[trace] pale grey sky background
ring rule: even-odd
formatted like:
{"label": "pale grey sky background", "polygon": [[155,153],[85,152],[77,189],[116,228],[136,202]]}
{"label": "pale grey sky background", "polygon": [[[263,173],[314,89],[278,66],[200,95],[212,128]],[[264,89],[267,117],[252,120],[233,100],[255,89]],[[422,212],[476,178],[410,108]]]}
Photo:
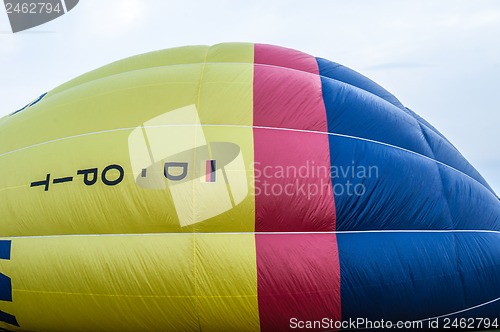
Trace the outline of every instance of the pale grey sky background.
{"label": "pale grey sky background", "polygon": [[497,102],[500,95],[500,0],[333,0],[227,1],[103,0],[80,0],[79,4],[69,13],[49,23],[19,34],[11,34],[6,12],[0,7],[0,116],[6,115],[20,108],[43,93],[83,73],[122,58],[159,49],[196,44],[212,44],[229,41],[239,41],[269,43],[293,48],[343,64],[369,77],[396,95],[404,105],[412,109],[440,130],[482,174],[498,194],[500,194],[500,143],[499,139],[500,107]]}

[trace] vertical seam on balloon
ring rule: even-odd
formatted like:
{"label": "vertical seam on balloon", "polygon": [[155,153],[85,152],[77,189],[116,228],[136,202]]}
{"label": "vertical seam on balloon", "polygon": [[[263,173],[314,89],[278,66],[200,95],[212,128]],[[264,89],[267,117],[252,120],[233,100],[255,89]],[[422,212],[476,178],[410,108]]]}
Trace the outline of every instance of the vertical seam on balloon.
{"label": "vertical seam on balloon", "polygon": [[[325,123],[325,128],[326,132],[329,132],[329,125],[327,108],[325,102],[323,92],[323,83],[321,77],[319,64],[317,58],[314,58],[316,66],[319,83],[320,95],[322,100],[322,104],[324,109]],[[333,191],[333,184],[332,177],[329,175],[328,180],[329,184],[332,189],[332,196],[334,207],[334,216],[335,218],[332,231],[336,231],[337,227],[337,212],[335,199],[335,195]],[[327,137],[328,153],[328,163],[331,168],[331,149],[329,136]],[[338,242],[337,244],[337,251],[338,249]]]}
{"label": "vertical seam on balloon", "polygon": [[[456,234],[452,232],[453,245],[454,253],[456,258],[456,262],[459,273],[460,284],[461,284],[463,289],[462,298],[463,302],[466,303],[466,291],[464,275],[463,269],[461,267],[461,263],[460,256],[458,253],[458,247],[456,239]],[[450,220],[450,225],[451,229],[455,228],[448,198],[446,194],[440,164],[436,163],[433,163],[437,169],[437,172],[439,177],[439,181],[444,198],[444,202],[446,207],[446,211],[448,216]],[[411,115],[416,121],[422,134],[424,141],[427,145],[431,154],[432,159],[436,159],[434,152],[424,131],[421,122],[412,115]]]}
{"label": "vertical seam on balloon", "polygon": [[147,148],[151,163],[154,163],[154,159],[152,151],[150,142],[148,136],[144,124],[140,127],[143,134],[144,138]]}
{"label": "vertical seam on balloon", "polygon": [[[253,212],[254,216],[253,231],[254,259],[255,275],[255,300],[257,304],[256,312],[259,331],[262,331],[261,320],[260,308],[259,293],[259,276],[257,242],[257,235],[256,231],[257,217],[256,200],[255,189],[256,185],[255,180],[256,180],[255,173],[255,167],[251,167],[252,171],[253,190],[254,190],[252,197],[253,201]],[[252,155],[253,153],[252,160],[253,164],[255,164],[255,133],[254,129],[255,121],[255,76],[255,65],[256,67],[255,58],[256,45],[254,42],[252,49],[252,59],[251,88],[251,129]]]}
{"label": "vertical seam on balloon", "polygon": [[[458,253],[458,247],[457,243],[456,234],[452,232],[453,245],[454,253],[456,258],[456,262],[459,274],[460,283],[464,291],[462,293],[462,299],[465,304],[466,302],[466,289],[465,284],[464,273],[462,269],[461,270],[460,256]],[[447,195],[446,195],[440,164],[434,163],[437,169],[438,174],[442,192],[444,197],[444,201],[446,206],[446,210],[449,218],[450,218],[450,226],[452,229],[454,228],[453,219]],[[424,131],[421,123],[412,114],[411,116],[416,120],[425,142],[429,148],[429,150],[432,156],[432,159],[436,159],[434,152]]]}
{"label": "vertical seam on balloon", "polygon": [[[196,225],[193,230],[193,240],[194,272],[194,284],[196,316],[197,316],[198,326],[199,331],[202,331],[200,312],[199,293],[198,295],[197,268],[196,260],[197,256],[196,253],[197,249],[196,242]],[[201,93],[207,61],[208,54],[210,49],[209,46],[206,50],[201,71],[200,79],[198,87],[197,96],[197,109],[198,117],[200,117],[201,105]],[[192,219],[197,215],[195,209],[196,203],[194,181],[192,183],[193,210],[193,214]],[[195,144],[197,141],[197,130],[195,130],[194,134]],[[196,160],[196,148],[194,151],[194,160]],[[201,123],[201,117],[200,119],[200,125]]]}
{"label": "vertical seam on balloon", "polygon": [[[257,228],[257,201],[255,192],[253,196],[254,202],[254,231],[255,259],[256,293],[258,322],[260,331],[262,331],[262,324],[261,305],[262,307],[261,298],[259,295],[259,288],[261,288],[259,274],[259,257],[258,240],[259,234],[256,232]],[[254,44],[253,50],[254,56],[252,70],[252,126],[253,156],[253,161],[255,165],[256,160],[255,121],[255,111],[256,113],[255,104],[255,98],[256,70],[257,63],[256,62],[256,52],[257,44]],[[253,168],[253,185],[256,189],[256,182],[255,167],[251,167]]]}
{"label": "vertical seam on balloon", "polygon": [[199,302],[197,288],[197,274],[196,253],[196,231],[194,230],[192,234],[193,240],[193,273],[194,279],[193,277],[194,287],[194,296],[196,316],[198,324],[199,331],[201,331],[201,324],[199,312]]}
{"label": "vertical seam on balloon", "polygon": [[[335,199],[335,194],[333,190],[333,181],[331,176],[329,176],[329,183],[332,189],[332,196],[334,207],[334,215],[335,219],[334,224],[334,239],[336,250],[337,271],[338,283],[338,309],[339,319],[342,319],[342,286],[342,276],[339,243],[337,235],[337,205]],[[324,96],[323,83],[322,75],[321,74],[320,65],[317,58],[315,58],[315,62],[317,66],[318,77],[320,84],[320,89],[322,101],[323,106],[324,106],[326,126],[326,131],[330,133],[329,123],[329,119],[327,107]],[[330,167],[332,167],[331,160],[331,155],[332,147],[330,144],[330,135],[327,136],[328,144],[328,158]]]}
{"label": "vertical seam on balloon", "polygon": [[[256,43],[253,43],[253,47],[251,49],[252,54],[251,79],[251,83],[250,87],[251,91],[251,124],[252,128],[250,129],[251,135],[251,150],[253,155],[252,158],[252,169],[253,191],[252,195],[253,203],[253,210],[254,216],[253,231],[255,234],[256,226],[256,220],[257,214],[256,210],[255,187],[255,169],[253,166],[255,163],[255,136],[254,132],[255,110],[255,101],[254,103],[255,93],[254,85],[255,83],[255,53]],[[257,257],[256,236],[254,235],[255,256],[256,280],[256,286],[257,310],[257,314],[259,321],[259,328],[260,326],[260,314],[258,308],[258,279],[257,275],[258,271],[257,264]],[[248,176],[248,172],[246,172],[245,176]],[[251,191],[252,189],[248,190]]]}
{"label": "vertical seam on balloon", "polygon": [[[447,213],[450,219],[450,227],[453,228],[453,220],[448,200],[446,195],[440,167],[438,163],[432,163],[436,166],[439,178],[439,182],[441,186],[445,200],[446,208]],[[431,154],[431,159],[436,160],[436,157],[432,148],[423,129],[421,123],[417,120],[419,119],[415,119],[419,127],[421,133],[424,139],[424,141],[429,148],[429,150]]]}
{"label": "vertical seam on balloon", "polygon": [[[294,279],[293,272],[290,276],[280,275],[284,272],[274,271],[270,270],[270,266],[274,265],[274,261],[282,258],[291,260],[284,251],[280,251],[279,248],[287,248],[289,245],[287,237],[282,241],[273,241],[277,239],[273,234],[270,238],[264,234],[256,233],[256,240],[258,279],[258,293],[260,321],[262,330],[271,330],[279,326],[283,329],[286,325],[286,321],[290,318],[289,313],[291,309],[288,305],[288,301],[302,300],[301,296],[294,296],[283,282]],[[254,102],[258,101],[259,105],[254,105],[254,113],[260,126],[256,126],[255,120],[253,128],[256,136],[260,133],[255,129],[261,129],[262,125],[267,124],[271,120],[266,117],[267,113],[262,113],[265,109],[260,109],[261,106],[269,106],[264,104],[267,100],[258,98],[263,98],[273,92],[266,86],[265,75],[261,77],[262,71],[257,71],[263,64],[255,64],[254,82],[253,87],[260,89],[254,92]],[[309,122],[315,127],[322,124],[327,127],[324,103],[320,88],[319,75],[316,74],[314,80],[310,80],[311,85],[308,85],[311,95],[308,95],[309,100],[314,106],[313,121]],[[332,276],[335,281],[335,287],[329,286],[337,295],[330,299],[328,307],[330,314],[339,312],[340,306],[338,295],[339,285],[338,284],[339,272],[337,263],[337,267],[330,263],[328,267],[324,266],[316,272],[321,276]],[[314,264],[318,262],[308,262],[308,258],[303,246],[306,242],[301,238],[297,238],[297,243],[301,243],[301,253],[292,259],[298,261],[304,268],[309,264]],[[294,294],[305,294],[302,292],[318,287],[324,283],[326,279],[315,286],[311,286],[311,284],[295,279]],[[330,251],[338,251],[335,235],[333,237],[321,238],[321,243]],[[306,63],[309,69],[317,66],[315,59],[300,57],[297,61]],[[257,156],[255,161],[259,163],[268,159],[259,160],[257,157],[264,157],[258,153],[259,149],[256,145],[254,152]],[[329,204],[330,214],[335,213],[331,198],[328,198]],[[326,150],[329,148],[328,137],[324,141],[320,141]],[[257,217],[262,218],[261,210],[262,207],[256,206]],[[326,165],[330,165],[330,160],[324,160],[326,157],[323,153],[321,159]],[[332,223],[325,222],[328,230],[332,230]],[[267,52],[267,49],[254,48],[258,52]],[[280,59],[272,58],[273,54],[264,56],[264,57],[280,61]],[[278,288],[272,287],[275,282],[281,283]],[[293,66],[294,59],[287,58]],[[326,310],[326,306],[322,308],[316,308],[322,311]],[[285,123],[294,123],[284,118]],[[283,161],[273,161],[271,158],[271,162],[283,163]],[[265,209],[266,218],[270,217]],[[279,54],[280,56],[288,57],[288,55]],[[332,280],[328,280],[327,283],[331,284]],[[320,202],[321,206],[326,202]],[[330,242],[333,238],[335,243]],[[268,313],[275,312],[270,316]],[[305,241],[310,237],[306,236]],[[295,162],[292,157],[291,162]],[[283,308],[279,305],[283,303]],[[275,106],[281,106],[279,103]],[[265,144],[263,141],[259,144]],[[312,64],[309,60],[313,60]]]}

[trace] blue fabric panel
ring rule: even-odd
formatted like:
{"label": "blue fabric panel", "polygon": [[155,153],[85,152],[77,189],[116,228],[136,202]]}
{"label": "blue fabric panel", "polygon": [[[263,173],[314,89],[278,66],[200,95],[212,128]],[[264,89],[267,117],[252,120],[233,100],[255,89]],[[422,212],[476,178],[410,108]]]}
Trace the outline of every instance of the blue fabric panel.
{"label": "blue fabric panel", "polygon": [[329,132],[364,138],[397,146],[431,157],[432,152],[424,138],[418,121],[407,113],[377,97],[363,90],[328,78],[322,78],[323,96],[327,113],[328,127]]}
{"label": "blue fabric panel", "polygon": [[[483,304],[500,297],[500,237],[498,233],[469,233],[431,232],[381,233],[363,232],[361,233],[341,233],[337,235],[341,270],[341,294],[343,320],[364,317],[373,320],[416,320],[445,315]],[[467,311],[451,317],[496,317],[500,311],[500,300],[474,310]]]}
{"label": "blue fabric panel", "polygon": [[337,230],[343,231],[374,230],[430,229],[435,230],[455,229],[470,230],[500,230],[500,203],[497,197],[481,184],[470,177],[452,168],[417,154],[386,145],[364,140],[332,134],[329,138],[330,145],[331,175],[336,208]]}
{"label": "blue fabric panel", "polygon": [[458,151],[445,136],[441,133],[433,126],[427,121],[407,107],[405,107],[404,110],[405,112],[416,119],[421,125],[422,126],[427,127],[427,128],[435,133],[450,144],[458,153]]}
{"label": "blue fabric panel", "polygon": [[321,76],[327,77],[359,88],[377,96],[387,101],[397,107],[403,109],[404,107],[398,99],[393,95],[379,85],[368,78],[349,68],[328,60],[321,58],[316,58]]}
{"label": "blue fabric panel", "polygon": [[323,97],[327,113],[333,190],[335,198],[341,278],[342,311],[344,320],[363,317],[373,320],[420,320],[445,315],[450,318],[500,318],[500,202],[489,185],[449,141],[430,124],[412,111],[404,107],[390,94],[374,83],[351,70],[323,59],[317,59],[321,76]]}
{"label": "blue fabric panel", "polygon": [[452,220],[453,229],[459,229],[466,230],[470,229],[479,230],[493,230],[500,231],[500,203],[498,199],[494,194],[481,184],[471,178],[443,165],[439,165],[440,174],[442,179],[443,187],[446,188],[445,194]]}
{"label": "blue fabric panel", "polygon": [[461,153],[457,151],[455,147],[446,140],[442,139],[439,135],[427,126],[422,126],[422,131],[426,140],[430,147],[433,154],[434,159],[438,160],[466,174],[480,183],[493,194],[493,190],[475,168],[463,157]]}
{"label": "blue fabric panel", "polygon": [[432,229],[437,230],[452,229],[451,217],[442,187],[441,179],[437,163],[429,159],[405,150],[398,149],[394,147],[349,137],[330,135],[331,175],[336,208],[336,223],[338,231]]}
{"label": "blue fabric panel", "polygon": [[426,121],[407,108],[399,108],[374,94],[363,89],[328,77],[339,65],[318,58],[322,83],[323,96],[327,113],[328,125],[329,132],[336,133],[369,139],[393,145],[407,149],[437,160],[454,168],[470,176],[482,184],[493,193],[491,188],[484,179],[469,163],[447,139]]}

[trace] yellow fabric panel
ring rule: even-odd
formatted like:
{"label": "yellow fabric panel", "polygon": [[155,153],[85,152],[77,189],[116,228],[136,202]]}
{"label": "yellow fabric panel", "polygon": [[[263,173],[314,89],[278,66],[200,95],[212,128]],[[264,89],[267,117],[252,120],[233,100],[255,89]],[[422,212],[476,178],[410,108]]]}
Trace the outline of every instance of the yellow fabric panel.
{"label": "yellow fabric panel", "polygon": [[[242,64],[231,63],[222,65],[218,64],[207,64],[204,70],[202,87],[200,93],[199,111],[201,122],[208,125],[203,128],[206,139],[211,142],[222,142],[229,141],[235,143],[240,147],[243,160],[243,164],[226,172],[232,172],[236,178],[246,180],[244,184],[238,183],[233,185],[230,181],[227,189],[232,197],[233,208],[226,212],[204,222],[196,224],[196,231],[211,231],[215,232],[232,231],[254,231],[255,219],[255,204],[253,190],[254,177],[253,170],[254,156],[253,133],[252,127],[253,123],[253,64]],[[247,194],[242,202],[235,201],[234,192],[244,190]]]}
{"label": "yellow fabric panel", "polygon": [[198,46],[186,46],[156,51],[138,55],[117,61],[84,74],[58,87],[51,91],[51,96],[62,91],[70,89],[89,82],[109,76],[120,74],[130,71],[137,71],[149,68],[187,64],[203,63],[209,46],[200,45]]}
{"label": "yellow fabric panel", "polygon": [[208,50],[206,59],[208,63],[215,62],[222,62],[229,63],[233,62],[240,63],[248,63],[253,65],[254,61],[254,43],[223,43],[211,46]]}
{"label": "yellow fabric panel", "polygon": [[257,275],[255,237],[252,233],[228,234],[195,234],[196,242],[196,292],[198,296],[199,319],[203,330],[212,331],[259,331],[260,327],[257,294]]}
{"label": "yellow fabric panel", "polygon": [[[64,101],[39,104],[47,108],[33,114],[28,125],[17,124],[17,133],[11,133],[12,137],[10,141],[1,141],[3,146],[12,141],[24,141],[24,146],[29,145],[28,140],[38,137],[39,141],[56,141],[0,156],[3,166],[0,170],[0,218],[9,222],[0,224],[0,231],[3,236],[99,233],[127,233],[161,231],[178,231],[179,226],[171,227],[176,217],[167,192],[143,189],[137,186],[131,177],[127,137],[133,129],[150,117],[191,103],[195,100],[202,65],[190,65],[185,67],[155,69],[154,75],[158,75],[158,86],[153,86],[154,79],[142,71],[139,76],[149,85],[127,87],[128,78],[111,77],[98,82],[97,86],[85,90],[82,97],[73,96],[74,91],[64,92],[68,107]],[[83,176],[76,173],[80,169],[97,168],[101,171],[110,164],[121,164],[127,173],[123,182],[113,187],[107,187],[100,180],[91,187],[83,185]],[[49,172],[52,178],[74,175],[75,179],[72,183],[52,184],[46,193],[42,187],[30,188],[30,183],[44,179]],[[78,137],[61,140],[57,138],[73,135]],[[109,91],[99,95],[98,91]],[[138,80],[138,73],[132,77]]]}
{"label": "yellow fabric panel", "polygon": [[198,63],[209,62],[240,62],[253,63],[253,44],[249,43],[225,43],[211,46],[202,45],[186,46],[156,51],[138,55],[117,61],[82,75],[58,87],[51,91],[49,96],[60,92],[107,76],[111,76],[129,71],[134,71],[148,68]]}
{"label": "yellow fabric panel", "polygon": [[47,96],[37,104],[12,116],[6,118],[2,125],[0,133],[0,155],[9,152],[58,139],[116,129],[127,128],[132,128],[156,115],[194,103],[197,99],[198,88],[203,66],[202,64],[190,64],[180,66],[153,68],[130,72],[107,77],[77,87],[51,97]]}
{"label": "yellow fabric panel", "polygon": [[[12,239],[11,260],[0,262],[0,271],[11,278],[13,290],[13,302],[0,302],[0,310],[15,316],[22,330],[79,331],[165,331],[169,330],[186,331],[220,331],[222,323],[237,330],[259,330],[255,244],[254,234],[162,234],[164,235],[92,236],[29,237]],[[13,328],[7,324],[1,323],[0,327]]]}
{"label": "yellow fabric panel", "polygon": [[[251,129],[253,106],[253,44],[224,44],[208,48],[195,48],[194,55],[182,57],[192,49],[158,52],[117,63],[97,71],[71,88],[55,90],[39,103],[2,121],[0,133],[0,220],[6,220],[0,227],[0,234],[8,236],[67,234],[194,232],[254,231],[253,168],[253,133]],[[133,170],[130,143],[131,134],[152,138],[154,130],[163,130],[164,145],[166,150],[186,142],[185,134],[199,137],[187,138],[199,145],[214,142],[228,142],[238,146],[241,152],[232,163],[223,166],[225,174],[218,170],[218,184],[200,184],[202,177],[174,189],[187,195],[179,196],[169,185],[162,189],[143,188],[137,184],[137,171]],[[196,126],[184,127],[182,121],[164,123],[156,128],[142,128],[168,114],[193,108],[203,126],[200,132]],[[105,186],[100,178],[105,167],[115,164],[124,168],[124,180],[115,186]],[[83,184],[85,176],[76,171],[98,168],[98,180],[93,186]],[[195,198],[183,207],[192,220],[182,220],[178,204],[188,196]],[[44,180],[50,174],[49,191],[44,191],[44,186],[30,187],[31,182]],[[191,169],[202,169],[199,158],[193,149]],[[53,179],[73,176],[73,182],[54,184]],[[153,67],[196,60],[202,63]],[[218,200],[215,193],[226,194],[226,201]],[[134,70],[148,65],[155,68]],[[208,160],[215,151],[209,151]],[[226,47],[232,54],[227,56]]]}
{"label": "yellow fabric panel", "polygon": [[[177,108],[188,105],[183,97],[189,93],[197,94],[205,62],[230,62],[253,64],[253,44],[239,43],[225,43],[212,46],[190,46],[168,49],[135,56],[121,60],[87,73],[56,88],[49,92],[40,103],[34,105],[13,116],[0,119],[1,130],[0,135],[0,154],[13,150],[54,139],[91,131],[123,126],[127,120],[135,124],[142,115],[153,115],[159,106],[166,112],[169,104],[177,102]],[[194,85],[194,90],[190,85],[184,89],[169,89],[167,84]],[[148,109],[146,113],[129,111],[138,110]],[[190,102],[198,98],[191,96]],[[123,94],[129,97],[123,101]],[[102,104],[102,99],[109,101]],[[170,102],[165,105],[164,100]]]}
{"label": "yellow fabric panel", "polygon": [[[123,180],[119,185],[108,187],[101,180],[102,171],[107,165],[114,164],[126,165],[129,161],[126,144],[111,144],[115,142],[127,142],[128,130],[60,141],[4,157],[4,162],[14,170],[11,177],[1,177],[0,205],[9,206],[0,210],[0,219],[7,221],[0,223],[1,234],[5,236],[70,234],[135,233],[175,232],[181,230],[175,214],[175,208],[168,194],[168,190],[147,190],[137,186],[131,173],[128,169]],[[51,180],[57,177],[74,176],[74,182],[56,184],[50,183],[48,192],[42,187],[30,187],[31,182],[45,179],[47,172],[51,172]],[[77,175],[77,170],[93,168],[97,167],[99,171],[98,181],[92,186],[84,185],[84,175]],[[194,228],[188,226],[182,231],[189,231]],[[78,150],[73,149],[78,145]]]}
{"label": "yellow fabric panel", "polygon": [[[13,302],[0,301],[0,310],[16,316],[22,330],[82,331],[227,330],[259,330],[254,222],[253,171],[253,44],[223,44],[210,47],[194,47],[156,52],[117,62],[80,77],[52,91],[37,104],[0,121],[0,235],[12,238],[11,260],[0,260],[0,272],[12,279]],[[164,163],[186,162],[189,166],[186,181],[167,180],[163,168]],[[112,165],[123,168],[123,180],[115,185],[105,184],[121,175],[115,168],[102,178],[104,169]],[[211,159],[217,162],[216,181],[210,181],[208,167]],[[97,168],[97,178],[83,174]],[[44,181],[49,173],[51,178],[47,185],[32,184]],[[0,328],[17,329],[7,324],[0,323]],[[177,165],[170,176],[179,175]],[[53,183],[66,177],[67,182]]]}

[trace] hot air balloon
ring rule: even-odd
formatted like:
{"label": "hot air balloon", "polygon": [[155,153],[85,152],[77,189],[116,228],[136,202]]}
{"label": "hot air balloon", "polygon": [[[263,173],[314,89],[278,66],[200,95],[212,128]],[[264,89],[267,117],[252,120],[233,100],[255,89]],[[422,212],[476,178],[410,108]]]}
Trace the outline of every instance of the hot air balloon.
{"label": "hot air balloon", "polygon": [[488,319],[491,328],[500,322],[500,203],[490,186],[442,134],[376,83],[344,66],[291,49],[262,44],[228,43],[211,46],[191,46],[162,50],[125,59],[80,76],[35,99],[32,103],[0,120],[0,327],[8,330],[67,331],[279,331],[309,327],[320,331],[353,327],[343,324],[364,318],[353,328],[370,328],[369,323],[403,321],[424,324],[411,327],[431,328],[435,323],[452,325],[455,319]]}

